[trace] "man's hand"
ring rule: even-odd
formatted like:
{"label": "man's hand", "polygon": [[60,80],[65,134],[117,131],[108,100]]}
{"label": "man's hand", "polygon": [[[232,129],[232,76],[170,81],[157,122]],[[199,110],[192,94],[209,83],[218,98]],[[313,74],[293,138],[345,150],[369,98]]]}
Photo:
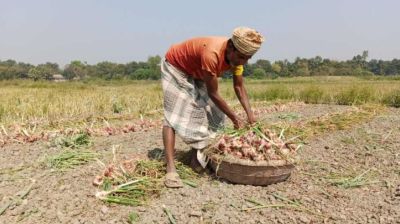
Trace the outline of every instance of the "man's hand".
{"label": "man's hand", "polygon": [[234,127],[234,129],[238,129],[243,128],[244,124],[244,122],[242,120],[237,117],[236,117],[233,119],[232,120]]}
{"label": "man's hand", "polygon": [[257,121],[253,113],[251,112],[248,116],[248,123],[251,125],[255,124]]}

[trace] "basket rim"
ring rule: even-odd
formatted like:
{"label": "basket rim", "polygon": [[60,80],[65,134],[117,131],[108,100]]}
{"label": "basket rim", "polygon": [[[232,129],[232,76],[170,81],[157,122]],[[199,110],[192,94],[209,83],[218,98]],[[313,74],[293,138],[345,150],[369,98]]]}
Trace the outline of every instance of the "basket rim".
{"label": "basket rim", "polygon": [[261,166],[274,166],[272,167],[281,166],[285,166],[290,165],[294,166],[294,164],[286,160],[274,160],[264,161],[266,160],[259,161],[255,161],[242,159],[234,157],[229,154],[225,155],[213,154],[212,155],[208,155],[208,156],[212,162],[219,163],[225,163],[242,165],[247,166],[252,166],[256,167]]}

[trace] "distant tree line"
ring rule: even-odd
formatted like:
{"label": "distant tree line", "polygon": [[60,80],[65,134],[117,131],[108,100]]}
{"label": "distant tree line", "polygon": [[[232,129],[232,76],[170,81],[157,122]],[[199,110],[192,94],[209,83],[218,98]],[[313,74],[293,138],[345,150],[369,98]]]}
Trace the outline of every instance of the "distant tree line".
{"label": "distant tree line", "polygon": [[[13,60],[0,61],[0,80],[17,79],[51,80],[54,74],[62,74],[67,80],[80,79],[101,79],[108,80],[121,79],[144,80],[156,80],[161,78],[160,68],[161,56],[150,56],[146,62],[136,62],[134,61],[124,64],[115,63],[106,61],[98,63],[94,65],[90,65],[85,62],[75,61],[70,62],[62,70],[58,64],[49,62],[35,66],[27,63],[17,62]],[[354,56],[351,60],[341,61],[325,59],[319,56],[312,58],[297,58],[292,62],[285,60],[281,60],[273,62],[261,59],[245,65],[244,75],[256,79],[283,77],[306,76],[367,76],[374,75],[385,76],[400,75],[400,59],[394,59],[390,61],[378,60],[374,59],[367,61],[368,55],[368,51],[364,51],[361,55]],[[231,75],[227,73],[223,76],[228,79]]]}

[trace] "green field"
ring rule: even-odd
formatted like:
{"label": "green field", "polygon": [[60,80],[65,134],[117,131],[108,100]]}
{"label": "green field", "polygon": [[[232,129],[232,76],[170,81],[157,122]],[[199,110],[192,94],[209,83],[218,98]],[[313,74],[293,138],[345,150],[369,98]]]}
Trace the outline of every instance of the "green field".
{"label": "green field", "polygon": [[[0,82],[0,123],[4,125],[15,123],[37,122],[42,123],[58,123],[83,120],[95,117],[109,118],[122,117],[136,118],[162,113],[162,94],[160,81],[105,81],[88,83],[78,82],[69,82],[59,83],[24,81],[16,80]],[[376,103],[394,107],[400,107],[400,80],[395,78],[375,78],[371,79],[351,77],[326,77],[312,77],[280,78],[272,80],[246,80],[246,88],[252,101],[302,101],[308,103],[336,104],[347,105],[370,103]],[[231,86],[232,80],[220,80],[220,92],[229,103],[237,103],[235,95]]]}

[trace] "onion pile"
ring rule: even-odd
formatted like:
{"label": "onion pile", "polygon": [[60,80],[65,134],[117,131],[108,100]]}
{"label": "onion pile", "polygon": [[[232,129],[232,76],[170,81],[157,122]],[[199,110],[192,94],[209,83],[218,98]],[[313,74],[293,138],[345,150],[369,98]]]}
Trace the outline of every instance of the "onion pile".
{"label": "onion pile", "polygon": [[96,128],[89,127],[89,124],[85,125],[88,127],[80,128],[63,128],[56,130],[38,130],[35,123],[34,128],[29,128],[33,125],[29,124],[18,124],[10,125],[7,129],[4,125],[0,125],[0,147],[14,142],[21,143],[32,143],[38,141],[48,141],[61,136],[72,136],[83,132],[88,134],[91,136],[106,136],[117,135],[132,132],[144,131],[145,132],[150,130],[161,126],[161,122],[157,120],[156,121],[144,119],[133,123],[129,121],[129,124],[111,126],[106,121],[106,126],[104,127],[101,126]]}
{"label": "onion pile", "polygon": [[222,134],[216,143],[212,147],[213,151],[217,151],[217,153],[226,155],[230,154],[237,158],[242,159],[256,161],[283,160],[287,160],[293,158],[298,148],[301,147],[293,143],[293,141],[296,137],[285,141],[282,130],[279,136],[271,130],[255,126],[247,130],[241,130],[229,133]]}

